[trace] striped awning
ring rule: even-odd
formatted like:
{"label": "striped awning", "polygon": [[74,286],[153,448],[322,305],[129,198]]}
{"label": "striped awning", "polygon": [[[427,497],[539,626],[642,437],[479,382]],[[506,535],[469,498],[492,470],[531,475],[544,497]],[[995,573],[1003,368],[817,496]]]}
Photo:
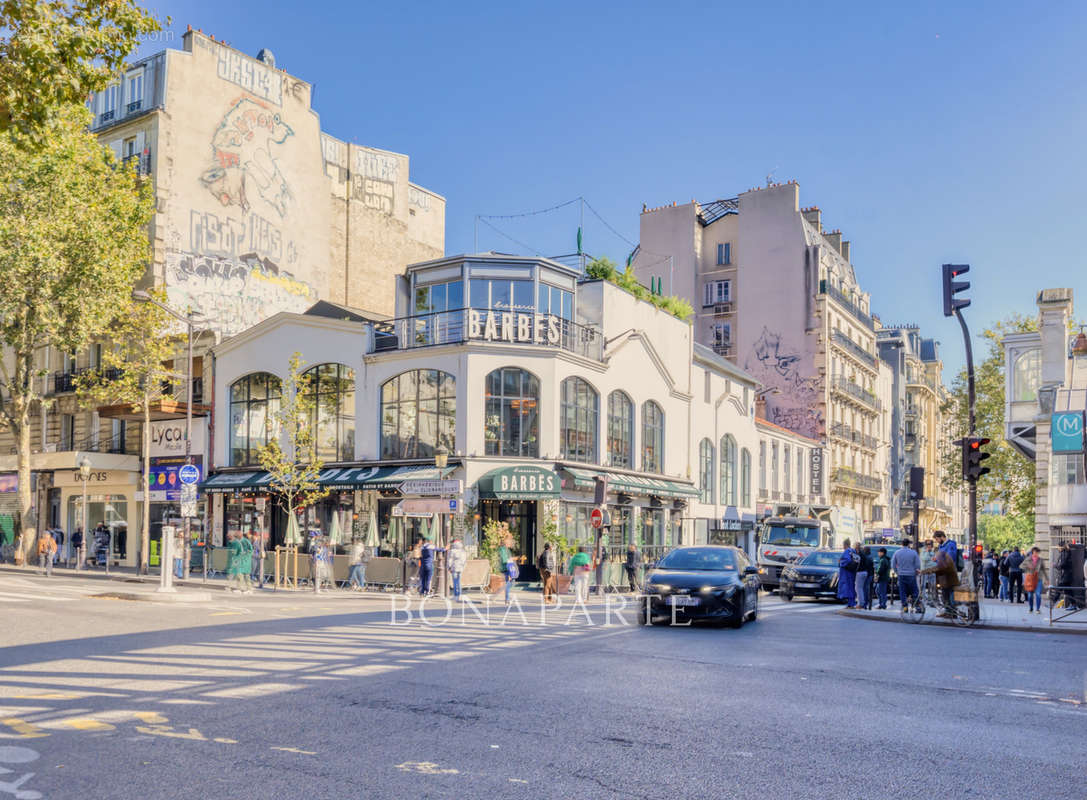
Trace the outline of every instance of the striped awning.
{"label": "striped awning", "polygon": [[[432,465],[405,465],[399,466],[338,467],[322,469],[318,477],[318,484],[323,488],[335,491],[348,491],[360,489],[395,489],[406,479],[437,479],[445,477],[453,471],[454,467],[448,466],[440,470]],[[260,471],[236,471],[215,473],[200,485],[199,489],[207,493],[235,493],[273,492],[271,473]]]}
{"label": "striped awning", "polygon": [[581,489],[592,489],[595,485],[595,476],[606,474],[610,491],[642,496],[673,497],[698,497],[700,493],[694,485],[640,475],[562,466],[562,470],[569,475],[574,486]]}

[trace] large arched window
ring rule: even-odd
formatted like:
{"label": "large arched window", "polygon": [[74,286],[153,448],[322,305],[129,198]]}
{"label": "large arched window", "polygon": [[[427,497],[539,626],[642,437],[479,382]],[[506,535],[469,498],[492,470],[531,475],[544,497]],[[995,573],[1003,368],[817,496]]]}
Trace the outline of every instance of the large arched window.
{"label": "large arched window", "polygon": [[608,394],[607,446],[608,456],[607,461],[610,466],[633,469],[634,407],[631,398],[619,389]]}
{"label": "large arched window", "polygon": [[748,507],[752,506],[751,478],[751,452],[745,447],[741,452],[740,488],[741,492],[741,506]]}
{"label": "large arched window", "polygon": [[643,405],[642,416],[642,469],[647,472],[662,473],[664,468],[664,414],[660,406],[653,401],[648,401]]}
{"label": "large arched window", "polygon": [[314,428],[314,441],[317,457],[323,462],[351,461],[354,457],[355,425],[355,377],[353,369],[341,364],[328,363],[315,366],[305,372],[309,380],[307,395],[312,404],[310,420]]}
{"label": "large arched window", "polygon": [[699,447],[700,487],[701,492],[700,501],[705,504],[714,504],[714,448],[711,440],[703,438]]}
{"label": "large arched window", "polygon": [[281,395],[281,380],[277,376],[264,372],[250,374],[236,380],[230,387],[230,466],[244,466],[258,464],[258,449],[276,438],[278,431],[275,415],[279,411]]}
{"label": "large arched window", "polygon": [[563,458],[576,461],[597,462],[597,452],[599,401],[598,393],[588,382],[579,377],[570,377],[561,382],[560,415],[560,439]]}
{"label": "large arched window", "polygon": [[381,438],[381,458],[431,458],[440,445],[450,452],[454,451],[456,390],[454,376],[438,370],[425,369],[405,372],[390,379],[382,385],[381,404],[382,433]]}
{"label": "large arched window", "polygon": [[720,475],[721,481],[720,496],[722,505],[737,505],[737,448],[736,441],[730,433],[721,438],[720,447]]}
{"label": "large arched window", "polygon": [[1041,380],[1041,350],[1033,349],[1018,356],[1015,360],[1013,376],[1013,389],[1015,402],[1034,402],[1037,398],[1037,393]]}
{"label": "large arched window", "polygon": [[539,379],[527,371],[512,367],[496,369],[487,375],[485,386],[485,453],[489,455],[539,457]]}

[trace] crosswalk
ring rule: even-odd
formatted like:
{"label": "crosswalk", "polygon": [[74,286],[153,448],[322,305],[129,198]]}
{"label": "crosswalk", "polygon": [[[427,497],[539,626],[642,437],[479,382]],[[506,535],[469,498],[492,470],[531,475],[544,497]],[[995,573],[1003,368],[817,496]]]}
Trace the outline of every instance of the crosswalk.
{"label": "crosswalk", "polygon": [[70,602],[87,593],[87,587],[82,584],[41,577],[5,576],[0,579],[0,603],[14,604],[36,602]]}

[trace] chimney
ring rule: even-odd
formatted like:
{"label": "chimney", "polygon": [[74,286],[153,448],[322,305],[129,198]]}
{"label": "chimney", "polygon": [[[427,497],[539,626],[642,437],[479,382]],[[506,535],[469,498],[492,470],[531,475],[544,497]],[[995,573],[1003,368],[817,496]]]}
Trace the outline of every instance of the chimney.
{"label": "chimney", "polygon": [[802,209],[802,213],[805,220],[813,226],[817,232],[822,232],[821,219],[821,212],[818,206],[813,206],[813,207]]}
{"label": "chimney", "polygon": [[837,230],[825,233],[824,232],[824,237],[833,248],[840,254],[842,249],[842,239],[841,232]]}
{"label": "chimney", "polygon": [[1065,385],[1067,381],[1069,343],[1068,325],[1072,310],[1073,292],[1071,288],[1042,289],[1036,301],[1039,309],[1039,328],[1042,344],[1042,361],[1041,386]]}
{"label": "chimney", "polygon": [[849,241],[841,241],[841,255],[847,262],[851,263],[851,250]]}
{"label": "chimney", "polygon": [[767,420],[767,403],[765,394],[757,394],[755,401],[755,414],[757,418]]}

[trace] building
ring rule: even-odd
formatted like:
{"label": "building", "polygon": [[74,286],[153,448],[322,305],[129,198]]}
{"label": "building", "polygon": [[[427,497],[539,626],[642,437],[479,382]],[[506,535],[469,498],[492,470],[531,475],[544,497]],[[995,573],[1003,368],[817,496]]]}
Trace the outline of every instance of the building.
{"label": "building", "polygon": [[766,398],[766,418],[770,422],[825,445],[827,453],[827,500],[835,507],[852,509],[862,527],[884,517],[882,469],[877,464],[879,443],[876,437],[881,406],[875,390],[878,374],[874,324],[867,295],[859,285],[851,259],[851,247],[838,230],[825,231],[818,207],[800,209],[798,184],[791,182],[752,190],[730,199],[643,209],[640,222],[640,243],[632,265],[642,283],[659,282],[665,292],[685,297],[696,309],[694,325],[696,339],[740,366],[771,391]]}
{"label": "building", "polygon": [[[489,519],[509,523],[529,578],[550,526],[576,544],[592,542],[591,514],[596,476],[608,478],[607,504],[613,521],[608,548],[614,559],[633,541],[649,556],[679,542],[736,541],[753,547],[754,491],[751,463],[756,441],[753,406],[756,383],[749,375],[692,341],[690,325],[602,280],[579,280],[581,273],[551,260],[483,253],[412,264],[398,281],[396,318],[365,322],[283,312],[217,345],[212,436],[213,474],[206,480],[212,541],[221,542],[225,532],[257,528],[280,543],[286,523],[253,453],[271,434],[267,424],[293,351],[302,353],[336,413],[318,422],[323,482],[335,492],[306,513],[305,524],[327,530],[335,513],[349,519],[375,520],[382,554],[397,557],[433,524],[425,518],[394,513],[402,498],[397,488],[406,477],[449,477],[463,482],[462,505],[452,524],[473,545]],[[450,453],[446,470],[439,472],[434,455],[441,446]]]}
{"label": "building", "polygon": [[821,442],[801,436],[766,420],[759,415],[763,405],[763,397],[757,401],[755,423],[758,437],[757,460],[758,511],[760,518],[770,515],[802,516],[813,506],[826,506],[825,450]]}
{"label": "building", "polygon": [[1087,407],[1087,335],[1068,333],[1073,316],[1073,291],[1069,288],[1044,289],[1037,294],[1038,330],[1034,332],[1011,334],[1002,339],[1005,353],[1005,437],[1010,444],[1035,463],[1036,487],[1035,514],[1035,543],[1045,553],[1065,542],[1082,544],[1087,534],[1087,482],[1084,459],[1084,418]]}

